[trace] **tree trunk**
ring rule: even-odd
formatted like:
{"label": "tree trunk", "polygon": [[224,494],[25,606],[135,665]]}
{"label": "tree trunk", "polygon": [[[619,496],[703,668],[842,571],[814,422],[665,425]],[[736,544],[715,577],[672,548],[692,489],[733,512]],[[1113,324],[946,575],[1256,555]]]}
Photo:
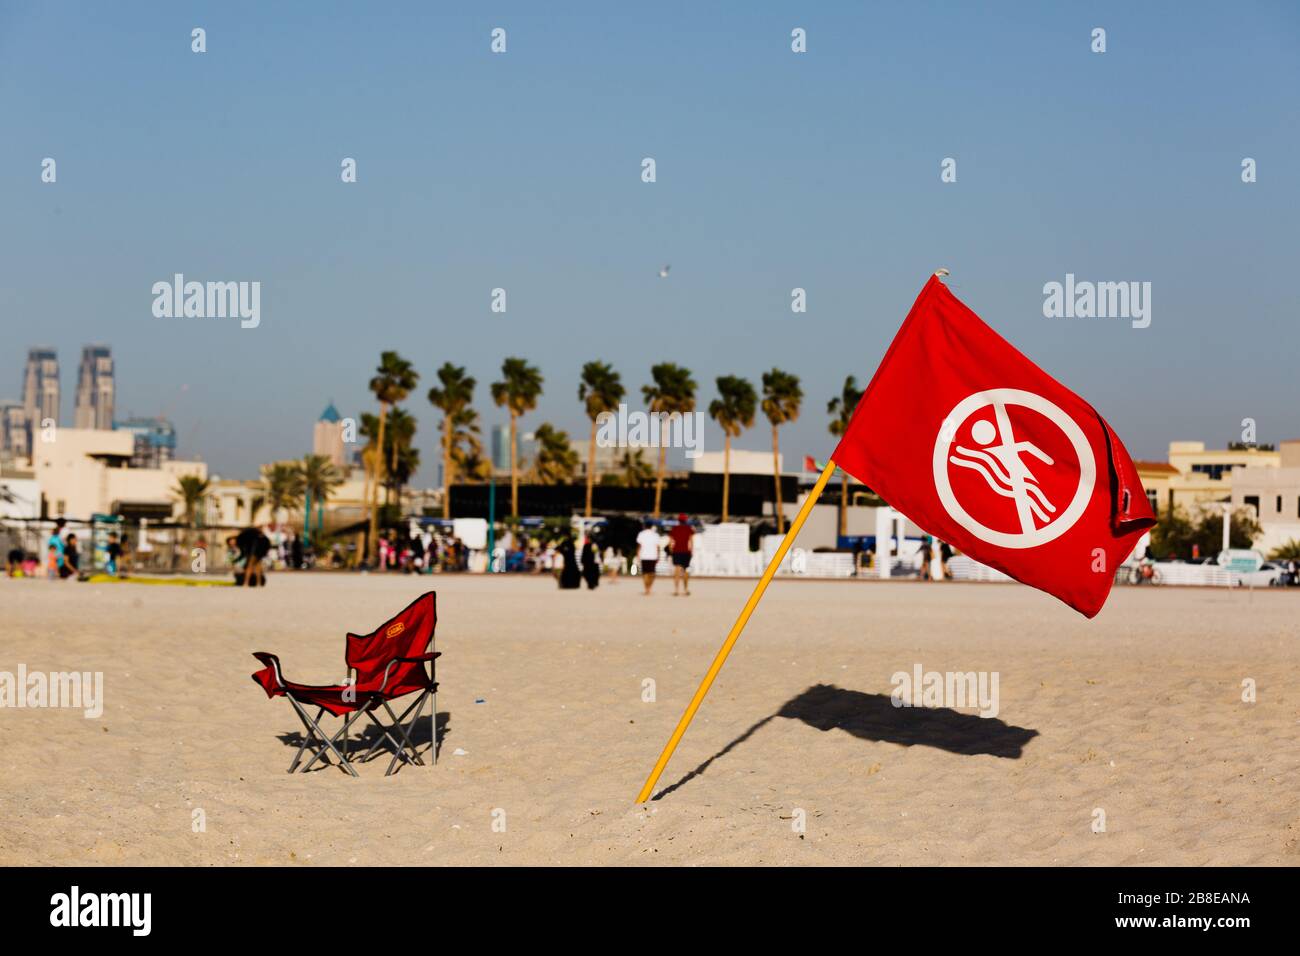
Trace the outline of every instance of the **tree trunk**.
{"label": "tree trunk", "polygon": [[662,491],[663,487],[666,458],[666,448],[662,443],[662,438],[659,449],[658,466],[655,488],[653,516],[656,520],[660,517]]}
{"label": "tree trunk", "polygon": [[378,433],[375,475],[371,490],[372,498],[369,534],[367,545],[367,553],[373,556],[377,556],[379,495],[378,491],[379,485],[384,475],[385,456],[383,450],[387,407],[387,403],[380,402],[381,410]]}
{"label": "tree trunk", "polygon": [[443,507],[443,518],[448,520],[451,516],[450,499],[452,481],[452,460],[451,449],[452,427],[452,414],[450,410],[445,412],[443,425],[444,435],[444,484]]}
{"label": "tree trunk", "polygon": [[517,421],[516,414],[512,408],[510,414],[510,457],[511,479],[511,517],[518,518],[518,495],[517,452]]}
{"label": "tree trunk", "polygon": [[592,419],[589,447],[586,488],[585,517],[592,518],[592,505],[595,470],[597,424],[595,419]]}
{"label": "tree trunk", "polygon": [[730,434],[725,432],[724,439],[724,471],[722,508],[721,519],[722,523],[727,523],[729,514],[729,472]]}
{"label": "tree trunk", "polygon": [[774,471],[776,513],[777,517],[777,528],[778,534],[784,534],[784,521],[782,495],[782,484],[781,480],[778,431],[777,425],[772,424],[773,465]]}

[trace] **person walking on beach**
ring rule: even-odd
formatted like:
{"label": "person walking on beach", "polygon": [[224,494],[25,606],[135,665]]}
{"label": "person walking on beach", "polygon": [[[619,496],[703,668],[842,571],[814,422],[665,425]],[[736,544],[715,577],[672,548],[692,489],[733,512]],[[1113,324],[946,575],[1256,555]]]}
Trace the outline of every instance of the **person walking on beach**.
{"label": "person walking on beach", "polygon": [[106,550],[107,558],[105,569],[110,576],[117,577],[119,566],[122,553],[122,548],[119,540],[119,536],[115,533],[110,533]]}
{"label": "person walking on beach", "polygon": [[244,566],[237,582],[242,586],[249,587],[265,586],[266,581],[262,564],[272,548],[270,539],[257,527],[246,527],[234,539]]}
{"label": "person walking on beach", "polygon": [[561,562],[561,568],[559,578],[559,588],[564,589],[578,589],[581,585],[581,577],[577,562],[577,558],[572,538],[566,537],[559,546],[559,554]]}
{"label": "person walking on beach", "polygon": [[75,577],[79,571],[79,552],[75,533],[70,533],[67,537],[64,549],[63,564],[59,572],[61,578]]}
{"label": "person walking on beach", "polygon": [[654,582],[655,571],[660,552],[659,536],[650,520],[646,520],[643,529],[637,536],[636,541],[639,567],[643,582],[644,596],[649,596]]}
{"label": "person walking on beach", "polygon": [[693,542],[694,530],[683,512],[677,516],[677,523],[669,532],[670,545],[673,568],[674,596],[679,595],[679,586],[684,596],[689,596],[689,571],[693,550]]}
{"label": "person walking on beach", "polygon": [[581,553],[582,575],[590,591],[598,586],[601,574],[601,568],[598,553],[590,537],[585,537]]}
{"label": "person walking on beach", "polygon": [[65,520],[61,518],[56,520],[55,527],[47,542],[47,551],[52,551],[54,555],[52,568],[48,576],[53,578],[61,576],[65,561],[65,545],[63,534]]}

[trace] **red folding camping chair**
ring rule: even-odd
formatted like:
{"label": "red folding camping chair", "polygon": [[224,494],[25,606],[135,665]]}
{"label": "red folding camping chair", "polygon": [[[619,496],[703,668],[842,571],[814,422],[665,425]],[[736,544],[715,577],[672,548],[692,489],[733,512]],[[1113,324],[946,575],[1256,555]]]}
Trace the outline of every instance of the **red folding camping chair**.
{"label": "red folding camping chair", "polygon": [[[431,757],[436,764],[438,754],[435,661],[441,654],[433,650],[436,621],[436,593],[427,592],[369,635],[346,634],[345,660],[349,669],[348,683],[330,685],[308,685],[284,680],[277,655],[264,652],[253,653],[265,666],[251,677],[271,697],[286,696],[307,731],[288,772],[294,772],[309,748],[313,756],[301,770],[306,773],[319,759],[328,764],[331,754],[350,775],[358,776],[349,759],[349,729],[364,716],[377,725],[380,733],[358,762],[366,762],[381,744],[387,743],[394,752],[385,774],[392,774],[399,761],[424,765],[406,729],[418,722],[426,702],[431,701]],[[318,723],[326,712],[343,719],[343,726],[330,738]],[[419,695],[399,717],[394,713],[390,702],[418,691]],[[382,709],[393,723],[387,725],[375,714]],[[305,708],[318,707],[313,719]]]}

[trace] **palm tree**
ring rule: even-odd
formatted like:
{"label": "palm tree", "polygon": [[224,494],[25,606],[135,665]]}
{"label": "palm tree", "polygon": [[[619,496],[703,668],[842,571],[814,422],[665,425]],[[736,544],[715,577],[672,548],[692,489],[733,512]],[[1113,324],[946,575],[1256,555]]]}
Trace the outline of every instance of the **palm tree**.
{"label": "palm tree", "polygon": [[303,497],[304,491],[302,472],[296,463],[278,462],[262,468],[262,476],[266,487],[265,500],[273,520],[278,520],[277,515],[280,510],[293,511]]}
{"label": "palm tree", "polygon": [[1270,560],[1300,560],[1300,540],[1296,539],[1289,539],[1274,548],[1270,554]]}
{"label": "palm tree", "polygon": [[619,373],[606,363],[592,360],[584,365],[578,392],[579,400],[584,402],[587,414],[591,422],[586,482],[585,516],[590,518],[592,514],[592,503],[595,472],[597,421],[602,414],[616,412],[625,394]]}
{"label": "palm tree", "polygon": [[250,499],[249,514],[249,525],[256,525],[257,521],[257,516],[260,511],[266,504],[266,497],[262,494],[256,494]]}
{"label": "palm tree", "polygon": [[384,459],[387,476],[385,501],[389,503],[396,501],[400,506],[402,490],[418,466],[419,458],[418,450],[414,446],[414,438],[417,428],[417,422],[411,414],[401,407],[394,405],[389,412],[384,444]]}
{"label": "palm tree", "polygon": [[173,494],[177,501],[182,503],[184,524],[191,528],[198,527],[199,519],[204,501],[210,490],[209,480],[195,475],[183,475],[178,478]]}
{"label": "palm tree", "polygon": [[533,468],[534,478],[541,484],[563,484],[571,482],[579,462],[579,455],[573,448],[567,433],[555,427],[548,422],[543,422],[534,433],[538,448]]}
{"label": "palm tree", "polygon": [[473,407],[465,406],[452,419],[451,455],[454,472],[469,481],[480,482],[488,480],[491,475],[491,464],[484,456],[480,435],[479,414]]}
{"label": "palm tree", "polygon": [[[829,426],[830,433],[838,439],[844,435],[855,410],[864,392],[857,389],[854,376],[850,375],[846,377],[841,394],[831,399],[827,407],[828,414],[833,416]],[[847,475],[841,468],[841,496],[838,525],[838,535],[843,537],[846,533],[847,508],[848,506]]]}
{"label": "palm tree", "polygon": [[721,376],[715,379],[719,397],[710,403],[709,414],[724,430],[724,470],[721,522],[727,523],[729,514],[729,462],[731,439],[740,435],[743,429],[753,426],[757,404],[757,396],[753,385],[746,380],[736,376]]}
{"label": "palm tree", "polygon": [[379,453],[373,457],[375,473],[371,489],[371,507],[368,546],[373,547],[373,542],[377,540],[378,510],[378,486],[384,477],[385,463],[385,426],[389,406],[405,399],[418,383],[419,376],[409,361],[404,359],[395,351],[383,351],[375,375],[370,381],[369,386],[379,402],[380,410],[376,440]]}
{"label": "palm tree", "polygon": [[[696,385],[689,370],[674,363],[665,362],[652,366],[651,373],[654,384],[642,386],[642,393],[651,413],[664,416],[676,413],[684,415],[694,411]],[[663,442],[661,428],[653,510],[654,517],[659,518],[666,459],[666,446]]]}
{"label": "palm tree", "polygon": [[327,456],[311,454],[304,457],[299,466],[300,481],[304,494],[305,511],[304,532],[310,536],[310,509],[313,502],[317,504],[317,531],[323,529],[323,510],[328,497],[342,482],[343,478]]}
{"label": "palm tree", "polygon": [[476,379],[467,375],[464,367],[455,366],[448,361],[436,372],[441,385],[430,388],[427,396],[430,403],[443,412],[442,430],[443,458],[443,519],[451,518],[450,491],[454,479],[453,440],[457,417],[472,403]]}
{"label": "palm tree", "polygon": [[502,380],[491,385],[491,394],[496,405],[506,407],[509,413],[510,429],[511,517],[518,516],[517,420],[521,415],[534,409],[542,392],[543,380],[541,373],[536,367],[530,366],[523,358],[509,357],[502,362]]}
{"label": "palm tree", "polygon": [[645,460],[644,449],[626,449],[623,455],[617,460],[618,474],[605,476],[604,482],[631,488],[639,488],[644,486],[654,478],[654,468]]}
{"label": "palm tree", "polygon": [[762,375],[763,396],[762,409],[772,426],[772,443],[776,509],[778,534],[785,534],[780,467],[778,429],[780,425],[797,420],[803,395],[798,377],[774,368]]}

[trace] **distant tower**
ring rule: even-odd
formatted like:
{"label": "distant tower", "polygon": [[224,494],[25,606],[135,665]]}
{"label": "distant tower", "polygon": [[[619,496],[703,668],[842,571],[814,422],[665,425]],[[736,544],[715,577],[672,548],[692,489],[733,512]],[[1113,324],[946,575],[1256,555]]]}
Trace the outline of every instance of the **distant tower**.
{"label": "distant tower", "polygon": [[346,464],[343,436],[343,421],[331,400],[314,426],[313,445],[313,453],[327,457],[335,467],[342,470]]}
{"label": "distant tower", "polygon": [[114,365],[109,347],[102,345],[87,345],[83,349],[79,370],[74,419],[75,427],[81,429],[112,430],[113,426],[115,387]]}
{"label": "distant tower", "polygon": [[29,349],[24,375],[23,402],[26,432],[23,452],[29,459],[32,455],[35,439],[47,420],[57,426],[59,422],[60,406],[59,371],[56,349],[49,347],[36,347]]}
{"label": "distant tower", "polygon": [[26,416],[22,403],[14,401],[0,401],[0,453],[26,458],[27,437]]}

